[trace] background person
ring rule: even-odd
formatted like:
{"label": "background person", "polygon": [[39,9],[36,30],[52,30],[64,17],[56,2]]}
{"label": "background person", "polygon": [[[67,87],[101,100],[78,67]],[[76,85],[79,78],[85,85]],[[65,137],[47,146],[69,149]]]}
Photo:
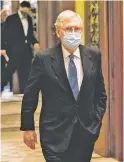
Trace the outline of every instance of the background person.
{"label": "background person", "polygon": [[30,71],[31,62],[33,57],[32,44],[34,47],[35,53],[37,53],[40,51],[40,47],[39,44],[34,35],[33,30],[32,20],[29,14],[31,10],[31,7],[29,2],[25,1],[23,1],[20,5],[18,12],[8,17],[5,23],[4,28],[3,34],[5,47],[6,49],[6,53],[8,54],[9,60],[8,66],[6,68],[3,74],[2,73],[1,86],[2,91],[3,89],[3,88],[8,80],[9,80],[15,71],[16,69],[18,72],[20,93],[23,93],[26,82]]}
{"label": "background person", "polygon": [[8,58],[6,61],[6,54],[7,56],[6,51],[4,46],[3,37],[3,30],[5,21],[8,15],[8,14],[7,10],[2,10],[1,13],[1,49],[0,53],[1,57],[1,73],[3,73],[3,70],[4,72],[6,62],[8,62]]}

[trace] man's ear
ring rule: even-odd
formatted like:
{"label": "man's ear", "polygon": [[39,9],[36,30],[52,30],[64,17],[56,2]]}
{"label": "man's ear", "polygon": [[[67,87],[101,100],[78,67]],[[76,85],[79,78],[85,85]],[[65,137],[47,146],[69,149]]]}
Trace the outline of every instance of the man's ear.
{"label": "man's ear", "polygon": [[59,33],[59,29],[56,29],[56,34],[58,38],[60,37]]}

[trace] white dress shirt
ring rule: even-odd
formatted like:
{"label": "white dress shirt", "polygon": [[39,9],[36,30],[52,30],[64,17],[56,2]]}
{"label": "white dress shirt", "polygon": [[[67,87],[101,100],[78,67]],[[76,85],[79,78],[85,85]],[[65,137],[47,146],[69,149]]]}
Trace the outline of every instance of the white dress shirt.
{"label": "white dress shirt", "polygon": [[[78,47],[77,50],[73,53],[75,57],[74,56],[74,61],[77,71],[77,75],[78,83],[79,91],[82,83],[83,77],[83,70],[81,58],[80,53],[80,51]],[[67,75],[68,77],[68,69],[70,60],[69,56],[70,54],[62,45],[62,50],[63,54],[64,62]]]}
{"label": "white dress shirt", "polygon": [[23,17],[23,16],[19,10],[18,13],[22,24],[25,36],[27,36],[28,30],[28,22],[27,18]]}

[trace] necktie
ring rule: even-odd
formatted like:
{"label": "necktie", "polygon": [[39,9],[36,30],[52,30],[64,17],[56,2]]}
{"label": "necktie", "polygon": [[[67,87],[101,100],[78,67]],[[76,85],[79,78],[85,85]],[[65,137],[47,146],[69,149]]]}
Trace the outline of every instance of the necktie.
{"label": "necktie", "polygon": [[68,71],[68,78],[72,91],[75,98],[77,101],[77,97],[79,92],[78,84],[77,75],[77,71],[74,61],[74,57],[75,57],[72,53],[69,57],[70,59]]}

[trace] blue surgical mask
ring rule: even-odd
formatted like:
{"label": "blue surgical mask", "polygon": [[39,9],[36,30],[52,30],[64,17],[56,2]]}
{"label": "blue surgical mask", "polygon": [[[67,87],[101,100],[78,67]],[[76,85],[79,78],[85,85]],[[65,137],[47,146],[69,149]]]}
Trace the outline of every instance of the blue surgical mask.
{"label": "blue surgical mask", "polygon": [[23,11],[21,11],[22,16],[26,18],[28,15],[28,13]]}
{"label": "blue surgical mask", "polygon": [[81,42],[81,33],[74,32],[70,33],[69,32],[65,32],[64,35],[62,42],[66,47],[67,45],[67,48],[72,49],[74,49],[78,47]]}

